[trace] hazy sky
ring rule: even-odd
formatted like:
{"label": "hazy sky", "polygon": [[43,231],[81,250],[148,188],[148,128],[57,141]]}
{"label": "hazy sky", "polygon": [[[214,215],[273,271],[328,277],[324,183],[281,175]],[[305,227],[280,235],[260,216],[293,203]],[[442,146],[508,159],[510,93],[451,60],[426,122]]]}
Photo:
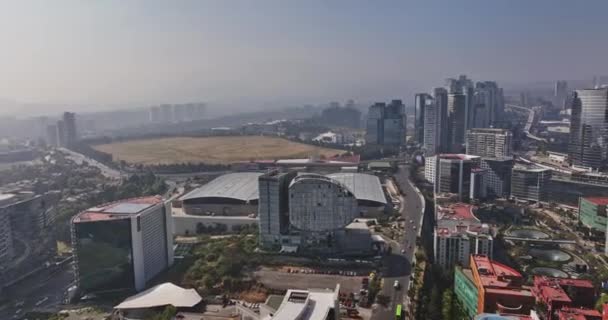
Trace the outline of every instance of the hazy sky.
{"label": "hazy sky", "polygon": [[380,1],[332,0],[186,1],[182,0],[152,1],[91,1],[75,0],[15,1],[1,0],[0,12],[0,112],[24,112],[23,108],[16,108],[10,101],[67,106],[72,110],[80,111],[124,105],[143,105],[167,102],[198,101],[243,102],[243,107],[265,101],[312,102],[353,98],[361,100],[386,100],[394,96],[409,100],[411,93],[443,84],[443,78],[465,73],[475,78],[511,82],[559,79],[584,79],[596,74],[608,74],[608,0],[510,0]]}

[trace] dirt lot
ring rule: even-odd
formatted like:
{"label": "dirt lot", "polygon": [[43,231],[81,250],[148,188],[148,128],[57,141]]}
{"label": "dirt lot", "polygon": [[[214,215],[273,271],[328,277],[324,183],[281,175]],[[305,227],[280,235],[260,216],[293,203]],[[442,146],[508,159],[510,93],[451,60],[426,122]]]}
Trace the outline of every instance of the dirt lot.
{"label": "dirt lot", "polygon": [[289,273],[269,268],[263,268],[254,272],[254,277],[266,287],[279,290],[296,289],[327,288],[334,288],[339,282],[342,292],[358,292],[361,288],[362,276],[345,276],[337,275],[315,274]]}
{"label": "dirt lot", "polygon": [[315,154],[327,156],[343,153],[343,150],[324,148],[298,143],[275,137],[249,136],[237,137],[203,137],[197,138],[183,137],[128,141],[94,146],[97,150],[112,154],[115,161],[123,160],[129,163],[154,164],[169,164],[189,162],[196,163],[202,162],[211,164],[226,163],[259,159],[302,158]]}

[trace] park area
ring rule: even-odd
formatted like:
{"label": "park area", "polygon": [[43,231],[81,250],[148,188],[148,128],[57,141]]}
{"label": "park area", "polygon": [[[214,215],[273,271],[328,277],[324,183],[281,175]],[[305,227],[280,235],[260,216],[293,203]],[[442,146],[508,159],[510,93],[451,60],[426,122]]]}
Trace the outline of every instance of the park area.
{"label": "park area", "polygon": [[225,136],[221,137],[180,137],[126,141],[92,146],[97,150],[112,155],[114,161],[124,161],[128,163],[148,165],[190,163],[224,164],[242,161],[304,158],[314,155],[330,157],[345,152],[341,150],[319,147],[291,141],[275,137],[253,136]]}

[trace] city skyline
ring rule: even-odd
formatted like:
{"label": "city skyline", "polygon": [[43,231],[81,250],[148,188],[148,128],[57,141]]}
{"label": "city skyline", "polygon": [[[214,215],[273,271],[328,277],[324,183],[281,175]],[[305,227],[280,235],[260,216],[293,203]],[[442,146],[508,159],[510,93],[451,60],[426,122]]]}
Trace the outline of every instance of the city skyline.
{"label": "city skyline", "polygon": [[415,92],[429,92],[438,80],[457,74],[466,74],[476,79],[494,79],[506,87],[511,83],[526,83],[552,79],[581,80],[608,73],[608,69],[597,69],[608,52],[608,45],[600,40],[605,24],[602,14],[608,5],[601,1],[586,2],[584,7],[573,1],[507,1],[494,2],[491,8],[479,1],[465,1],[447,10],[446,2],[402,3],[392,2],[377,6],[362,2],[336,2],[312,1],[294,4],[275,2],[254,3],[210,1],[206,2],[184,1],[178,4],[152,1],[123,3],[116,1],[97,3],[65,1],[65,6],[36,1],[8,4],[0,19],[5,25],[0,34],[7,49],[0,57],[0,114],[30,115],[55,113],[66,108],[78,112],[194,101],[201,101],[238,106],[245,111],[275,105],[314,103],[352,98],[358,101],[382,101],[389,97],[401,98],[409,105]]}

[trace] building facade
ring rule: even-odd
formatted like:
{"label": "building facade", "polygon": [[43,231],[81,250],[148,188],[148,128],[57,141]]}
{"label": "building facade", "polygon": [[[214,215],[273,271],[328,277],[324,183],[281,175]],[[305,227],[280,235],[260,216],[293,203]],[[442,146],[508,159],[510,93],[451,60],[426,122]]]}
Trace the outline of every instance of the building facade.
{"label": "building facade", "polygon": [[289,230],[289,185],[296,173],[295,171],[287,172],[272,171],[259,177],[259,197],[258,214],[259,222],[260,242],[262,246],[267,247],[277,246],[282,244],[281,237],[288,234]]}
{"label": "building facade", "polygon": [[465,136],[467,121],[467,104],[466,95],[459,93],[450,93],[448,96],[448,116],[449,120],[448,124],[449,138],[449,151],[452,153],[459,153],[464,151],[463,147],[465,143]]}
{"label": "building facade", "polygon": [[570,162],[574,165],[598,169],[605,166],[608,149],[608,119],[606,115],[608,112],[608,87],[604,88],[576,90],[572,99],[572,110],[570,130],[569,153]]}
{"label": "building facade", "polygon": [[607,225],[607,218],[606,205],[608,205],[608,197],[581,197],[579,200],[579,220],[582,224],[596,232],[606,233]]}
{"label": "building facade", "polygon": [[[0,208],[0,267],[4,267],[8,265],[12,261],[14,253],[13,240],[13,233],[10,218],[9,211],[3,208]],[[3,202],[3,198],[7,198],[0,194],[0,202]]]}
{"label": "building facade", "polygon": [[542,202],[547,201],[549,192],[549,186],[553,172],[549,169],[542,168],[531,165],[520,165],[518,164],[513,167],[511,179],[511,196],[519,200],[524,200],[538,202]]}
{"label": "building facade", "polygon": [[466,154],[475,155],[483,157],[498,158],[512,157],[513,153],[512,140],[512,133],[508,130],[504,129],[482,128],[475,128],[467,131],[466,138]]}
{"label": "building facade", "polygon": [[397,146],[404,145],[406,141],[406,122],[405,107],[401,100],[394,100],[387,105],[384,103],[376,103],[369,108],[367,119],[366,134],[366,143],[376,145],[384,145]]}
{"label": "building facade", "polygon": [[472,156],[463,154],[442,154],[437,157],[435,180],[435,190],[439,193],[453,193],[458,195],[459,201],[468,201],[470,196],[471,182],[471,177],[472,169],[478,167],[480,158],[476,156]]}
{"label": "building facade", "polygon": [[[429,94],[425,93],[420,93],[415,95],[415,141],[420,145],[424,145],[425,137],[425,128],[426,118],[425,114],[429,105],[433,104],[433,99]],[[433,130],[435,129],[436,123],[435,119],[437,114],[432,114],[429,120],[433,120],[432,123],[428,123],[433,126]],[[433,109],[433,113],[435,113]]]}
{"label": "building facade", "polygon": [[76,215],[72,220],[71,226],[72,236],[72,245],[74,249],[74,268],[77,285],[81,294],[109,291],[139,291],[145,288],[151,279],[173,264],[173,246],[172,221],[170,211],[166,209],[165,204],[161,197],[153,196],[120,201],[89,209]]}
{"label": "building facade", "polygon": [[514,165],[514,162],[512,158],[481,158],[481,168],[488,170],[484,178],[486,188],[486,192],[489,197],[503,198],[507,198],[510,196],[511,186],[511,181],[512,169]]}
{"label": "building facade", "polygon": [[483,254],[491,257],[493,254],[493,238],[490,233],[489,226],[480,222],[473,213],[474,206],[462,203],[454,203],[447,206],[436,206],[437,224],[434,233],[434,262],[443,268],[448,269],[457,264],[463,266],[469,266],[469,258],[471,254]]}
{"label": "building facade", "polygon": [[483,255],[470,255],[470,268],[461,268],[457,267],[455,271],[455,293],[456,297],[462,304],[467,314],[472,318],[474,315],[486,313],[506,313],[516,315],[529,315],[535,304],[535,299],[529,287],[524,286],[525,278],[517,271],[503,264],[498,263]]}

